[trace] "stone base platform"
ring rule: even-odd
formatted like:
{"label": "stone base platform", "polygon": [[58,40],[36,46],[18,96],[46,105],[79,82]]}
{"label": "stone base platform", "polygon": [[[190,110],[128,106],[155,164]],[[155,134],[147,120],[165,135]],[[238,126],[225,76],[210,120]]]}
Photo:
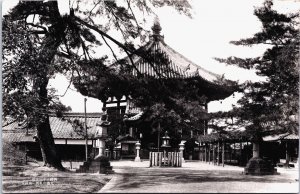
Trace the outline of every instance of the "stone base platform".
{"label": "stone base platform", "polygon": [[265,160],[257,157],[258,158],[251,158],[248,162],[244,170],[244,173],[247,175],[271,175],[278,174],[277,171],[277,170],[271,163],[271,162]]}
{"label": "stone base platform", "polygon": [[101,174],[109,174],[113,173],[112,166],[111,166],[108,158],[104,156],[100,156],[100,157],[93,159],[91,159],[86,162],[85,161],[83,165],[80,165],[79,169],[76,170],[76,172],[81,173],[97,173],[99,172]]}

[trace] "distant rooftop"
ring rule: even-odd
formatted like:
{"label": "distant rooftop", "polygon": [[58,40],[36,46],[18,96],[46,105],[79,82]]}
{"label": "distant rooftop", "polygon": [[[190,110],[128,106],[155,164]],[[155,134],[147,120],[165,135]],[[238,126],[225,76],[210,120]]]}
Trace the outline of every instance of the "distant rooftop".
{"label": "distant rooftop", "polygon": [[[62,118],[60,118],[54,115],[50,115],[49,120],[50,118],[50,124],[54,139],[84,139],[83,135],[76,132],[72,125],[68,120],[74,121],[76,118],[79,122],[84,123],[85,118],[84,117],[84,113],[74,112],[66,112]],[[27,129],[26,124],[21,124],[8,117],[2,124],[2,138],[7,141],[14,142],[24,142],[28,141],[32,142],[34,141],[33,136],[36,135],[36,130],[31,128]],[[96,136],[97,128],[96,124],[101,123],[101,117],[104,113],[87,113],[87,118],[88,136],[93,139]],[[27,132],[28,130],[28,134],[26,134]]]}

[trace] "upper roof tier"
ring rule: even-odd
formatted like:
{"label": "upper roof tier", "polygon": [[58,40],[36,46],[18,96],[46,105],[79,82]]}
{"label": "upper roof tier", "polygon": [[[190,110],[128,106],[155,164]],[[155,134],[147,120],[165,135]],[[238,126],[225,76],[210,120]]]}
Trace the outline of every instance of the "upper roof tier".
{"label": "upper roof tier", "polygon": [[218,83],[223,79],[223,77],[207,70],[188,59],[173,49],[168,45],[164,41],[164,37],[160,33],[162,29],[157,19],[152,27],[153,33],[150,38],[149,42],[148,42],[129,57],[130,56],[125,57],[123,60],[132,65],[132,60],[136,68],[131,71],[135,75],[139,73],[149,76],[157,77],[176,78],[180,77],[184,78],[193,77],[200,77],[205,80],[209,82]]}
{"label": "upper roof tier", "polygon": [[[114,63],[112,66],[116,66],[114,70],[124,70],[128,73],[144,77],[155,78],[162,79],[166,81],[172,81],[172,79],[182,80],[186,80],[188,85],[189,81],[197,90],[198,95],[206,97],[206,102],[223,99],[229,96],[238,89],[236,83],[232,81],[224,79],[224,77],[206,70],[188,59],[173,49],[164,42],[164,38],[160,33],[161,27],[158,21],[156,21],[152,28],[153,33],[150,37],[150,40],[143,46],[136,50],[132,51],[132,54]],[[73,81],[74,85],[82,94],[99,99],[105,102],[109,96],[112,97],[116,95],[120,96],[123,91],[127,92],[125,88],[120,88],[120,91],[111,90],[106,88],[105,83],[96,81],[101,77],[95,78],[91,76],[86,76],[86,79],[78,79],[80,82]],[[121,95],[129,95],[129,93]],[[120,84],[116,87],[119,88]],[[122,67],[127,67],[123,69]]]}

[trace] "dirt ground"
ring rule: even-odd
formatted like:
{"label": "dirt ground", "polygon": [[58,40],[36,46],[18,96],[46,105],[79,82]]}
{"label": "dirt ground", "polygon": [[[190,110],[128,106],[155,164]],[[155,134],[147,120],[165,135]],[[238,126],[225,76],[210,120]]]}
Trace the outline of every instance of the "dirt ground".
{"label": "dirt ground", "polygon": [[256,176],[246,175],[243,172],[244,168],[235,166],[226,166],[224,167],[197,161],[183,163],[182,168],[149,168],[149,162],[147,161],[142,162],[124,161],[116,161],[111,163],[115,171],[114,177],[98,192],[101,193],[184,193],[298,193],[299,189],[299,173],[298,169],[284,169],[282,168],[278,169],[279,174],[275,175]]}
{"label": "dirt ground", "polygon": [[42,167],[37,163],[31,163],[28,165],[12,165],[8,163],[4,163],[3,172],[3,193],[66,193],[126,193],[298,193],[299,189],[299,173],[298,168],[285,169],[283,168],[278,168],[279,175],[254,176],[244,175],[243,168],[235,166],[217,166],[198,161],[194,162],[185,162],[181,168],[149,168],[149,161],[138,162],[128,161],[111,161],[115,173],[109,175],[85,173],[76,173],[73,171],[60,172],[51,168]]}
{"label": "dirt ground", "polygon": [[94,174],[88,173],[76,173],[73,171],[69,171],[61,172],[51,168],[43,167],[36,163],[31,163],[28,165],[11,165],[4,162],[3,169],[3,175],[2,180],[3,193],[69,193],[91,193],[99,191],[112,177],[112,175],[107,175],[95,173]]}

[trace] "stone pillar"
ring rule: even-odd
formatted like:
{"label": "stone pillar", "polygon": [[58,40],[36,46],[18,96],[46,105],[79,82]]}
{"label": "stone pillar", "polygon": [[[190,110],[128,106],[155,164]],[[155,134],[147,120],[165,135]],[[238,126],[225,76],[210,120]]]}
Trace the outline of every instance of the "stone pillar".
{"label": "stone pillar", "polygon": [[99,150],[98,155],[94,158],[99,158],[101,156],[105,156],[105,141],[107,137],[107,128],[110,124],[111,123],[107,121],[107,116],[108,115],[104,114],[101,119],[101,123],[97,123],[97,135],[96,146]]}
{"label": "stone pillar", "polygon": [[257,142],[253,142],[253,158],[259,158],[259,143]]}
{"label": "stone pillar", "polygon": [[140,155],[139,150],[140,152],[140,145],[142,145],[138,142],[134,145],[136,145],[136,156],[134,161],[137,162],[141,162]]}
{"label": "stone pillar", "polygon": [[95,157],[97,158],[101,156],[105,156],[105,140],[101,138],[102,139],[97,139],[97,145],[99,146],[97,146],[99,150],[99,152],[97,156]]}
{"label": "stone pillar", "polygon": [[182,141],[179,145],[179,150],[182,158],[182,162],[186,162],[184,161],[183,152],[184,148],[184,144]]}

